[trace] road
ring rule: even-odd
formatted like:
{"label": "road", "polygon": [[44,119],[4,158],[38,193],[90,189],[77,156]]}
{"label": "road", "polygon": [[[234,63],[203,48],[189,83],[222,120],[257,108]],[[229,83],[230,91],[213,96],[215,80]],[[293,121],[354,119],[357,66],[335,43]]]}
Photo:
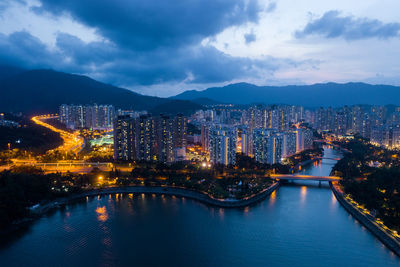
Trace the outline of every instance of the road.
{"label": "road", "polygon": [[83,138],[79,136],[79,131],[75,131],[74,133],[71,133],[61,129],[55,127],[45,122],[45,120],[58,118],[58,116],[50,115],[43,115],[39,116],[34,116],[31,120],[38,125],[45,127],[55,132],[59,133],[61,137],[63,140],[63,144],[59,147],[53,150],[55,150],[64,153],[68,153],[77,154],[83,149],[85,144]]}
{"label": "road", "polygon": [[338,181],[342,179],[340,177],[332,176],[319,176],[303,175],[299,175],[281,174],[273,174],[272,173],[271,178],[275,179],[284,180],[305,180],[324,181]]}

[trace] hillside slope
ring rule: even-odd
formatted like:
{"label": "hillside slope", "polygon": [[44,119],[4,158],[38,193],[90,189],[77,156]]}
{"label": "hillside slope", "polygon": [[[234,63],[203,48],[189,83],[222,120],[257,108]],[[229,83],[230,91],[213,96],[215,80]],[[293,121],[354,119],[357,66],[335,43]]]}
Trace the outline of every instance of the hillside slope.
{"label": "hillside slope", "polygon": [[[51,70],[31,70],[13,76],[0,81],[0,110],[7,112],[22,112],[29,113],[56,112],[61,104],[111,104],[118,108],[126,109],[145,110],[151,110],[161,105],[170,111],[175,109],[178,112],[186,112],[185,108],[194,109],[200,106],[196,104],[188,101],[173,101],[169,99],[141,95],[128,90],[99,82],[85,76],[64,73]],[[174,106],[169,108],[169,103]],[[182,107],[185,110],[178,110]]]}
{"label": "hillside slope", "polygon": [[366,104],[385,105],[389,104],[400,105],[400,87],[385,85],[373,85],[362,83],[350,83],[342,84],[332,83],[297,86],[293,85],[280,87],[276,86],[258,86],[246,83],[238,83],[220,87],[209,88],[203,91],[187,91],[172,98],[175,99],[193,100],[200,98],[207,98],[215,101],[228,103],[241,104],[261,103],[268,104],[296,104],[310,107],[327,106],[336,106],[362,104]]}

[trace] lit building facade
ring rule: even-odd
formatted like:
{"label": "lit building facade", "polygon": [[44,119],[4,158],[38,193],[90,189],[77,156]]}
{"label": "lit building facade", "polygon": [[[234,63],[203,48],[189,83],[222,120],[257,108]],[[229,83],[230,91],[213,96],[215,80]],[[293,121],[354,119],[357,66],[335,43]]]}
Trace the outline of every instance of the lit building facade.
{"label": "lit building facade", "polygon": [[88,128],[99,129],[109,129],[113,128],[113,124],[115,113],[115,108],[111,105],[70,105],[62,104],[59,109],[59,118],[60,122],[64,124],[67,128],[74,129]]}
{"label": "lit building facade", "polygon": [[114,159],[117,161],[126,161],[124,162],[132,161],[136,159],[135,154],[134,130],[134,121],[131,117],[127,115],[119,116],[115,119],[114,129]]}
{"label": "lit building facade", "polygon": [[253,132],[252,145],[253,143],[253,153],[254,159],[258,162],[268,164],[273,164],[280,163],[282,158],[282,150],[284,138],[284,134],[277,131],[273,129],[255,129]]}
{"label": "lit building facade", "polygon": [[[171,118],[168,116],[162,115],[155,117],[148,114],[134,118],[128,115],[124,115],[118,116],[114,125],[114,147],[115,151],[114,155],[116,161],[157,161],[166,163],[170,163],[174,161],[185,160],[186,140],[181,139],[186,137],[187,128],[186,123],[182,124],[187,118]],[[178,125],[181,129],[176,129]]]}
{"label": "lit building facade", "polygon": [[225,128],[221,126],[215,126],[210,129],[209,134],[209,140],[210,140],[209,144],[210,158],[211,162],[216,163],[227,165],[232,164],[233,166],[236,162],[236,150],[237,134],[237,130],[233,128]]}

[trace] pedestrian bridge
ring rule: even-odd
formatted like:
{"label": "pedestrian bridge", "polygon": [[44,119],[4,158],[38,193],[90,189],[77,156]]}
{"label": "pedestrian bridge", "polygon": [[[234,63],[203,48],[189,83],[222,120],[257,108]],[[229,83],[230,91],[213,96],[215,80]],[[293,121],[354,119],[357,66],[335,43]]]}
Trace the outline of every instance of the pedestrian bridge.
{"label": "pedestrian bridge", "polygon": [[269,176],[273,179],[286,180],[299,180],[322,181],[337,181],[341,180],[341,178],[336,176],[313,176],[309,175],[293,174],[294,175],[288,174],[271,174],[271,176]]}

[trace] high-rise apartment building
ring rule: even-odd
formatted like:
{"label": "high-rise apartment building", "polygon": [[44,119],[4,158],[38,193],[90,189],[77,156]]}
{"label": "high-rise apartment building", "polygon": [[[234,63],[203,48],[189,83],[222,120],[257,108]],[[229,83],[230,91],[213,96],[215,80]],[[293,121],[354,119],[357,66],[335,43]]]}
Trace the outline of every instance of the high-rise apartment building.
{"label": "high-rise apartment building", "polygon": [[296,152],[298,153],[305,150],[310,149],[313,147],[313,134],[312,130],[308,129],[298,128],[300,129],[296,129]]}
{"label": "high-rise apartment building", "polygon": [[114,125],[114,138],[115,160],[120,161],[158,161],[166,163],[170,163],[174,161],[185,159],[186,141],[181,139],[186,137],[187,128],[186,123],[186,118],[178,117],[171,118],[168,116],[162,115],[155,117],[148,114],[134,118],[128,115],[118,116]]}
{"label": "high-rise apartment building", "polygon": [[222,126],[215,126],[210,129],[209,138],[210,142],[209,144],[210,158],[211,162],[216,163],[227,165],[236,163],[236,151],[237,133],[236,129],[232,128],[225,128]]}
{"label": "high-rise apartment building", "polygon": [[157,160],[155,153],[155,134],[154,121],[152,115],[143,115],[138,118],[134,120],[135,124],[135,136],[136,156],[136,160],[150,161]]}
{"label": "high-rise apartment building", "polygon": [[209,135],[210,125],[208,124],[202,124],[201,127],[201,139],[202,149],[205,151],[209,151]]}
{"label": "high-rise apartment building", "polygon": [[174,118],[173,125],[174,144],[174,148],[182,148],[186,147],[187,143],[187,118],[181,114],[179,114]]}
{"label": "high-rise apartment building", "polygon": [[166,163],[174,162],[174,152],[173,145],[174,147],[173,140],[174,142],[173,135],[173,127],[174,121],[168,116],[162,115],[155,120],[156,124],[156,140],[158,161]]}
{"label": "high-rise apartment building", "polygon": [[111,129],[113,126],[113,122],[115,114],[115,108],[111,105],[68,105],[62,104],[59,109],[59,120],[67,127],[73,129],[87,128],[102,129]]}
{"label": "high-rise apartment building", "polygon": [[127,115],[119,116],[115,119],[114,131],[114,159],[117,161],[132,161],[136,159],[136,155],[134,135],[134,121],[131,117]]}
{"label": "high-rise apartment building", "polygon": [[253,143],[253,155],[255,160],[262,163],[271,164],[280,163],[282,158],[282,147],[284,139],[284,134],[272,129],[257,129],[253,131],[252,145]]}
{"label": "high-rise apartment building", "polygon": [[282,157],[288,157],[292,155],[296,154],[296,152],[297,146],[296,148],[297,142],[297,133],[294,131],[288,131],[283,134],[282,154]]}

